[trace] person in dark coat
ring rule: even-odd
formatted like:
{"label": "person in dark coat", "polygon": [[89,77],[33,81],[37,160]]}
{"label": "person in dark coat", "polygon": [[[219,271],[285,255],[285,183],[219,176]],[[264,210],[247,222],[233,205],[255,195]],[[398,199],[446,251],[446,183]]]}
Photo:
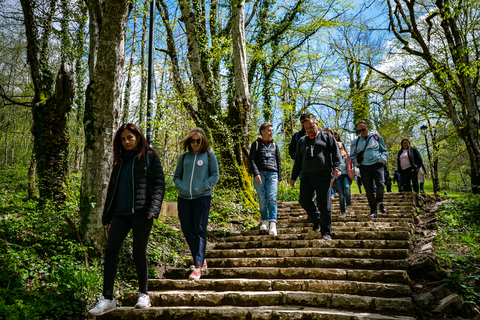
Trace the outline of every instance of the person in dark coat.
{"label": "person in dark coat", "polygon": [[385,184],[386,192],[392,192],[392,177],[391,179],[388,169],[388,167],[385,163],[384,166],[384,170],[385,180]]}
{"label": "person in dark coat", "polygon": [[300,120],[302,128],[302,129],[294,134],[291,139],[288,150],[290,156],[292,160],[295,160],[295,155],[298,141],[304,136],[306,135],[306,132],[304,127],[304,123],[305,119],[309,114],[305,114],[300,115]]}
{"label": "person in dark coat", "polygon": [[90,315],[97,316],[113,310],[117,307],[113,294],[115,276],[117,272],[119,252],[123,242],[131,229],[133,233],[133,258],[136,266],[139,288],[139,294],[136,308],[148,308],[151,304],[147,290],[148,276],[148,266],[146,252],[149,237],[153,224],[153,219],[159,216],[165,192],[165,183],[163,169],[158,155],[148,144],[141,130],[135,124],[129,123],[121,126],[116,132],[113,143],[113,168],[108,187],[102,219],[103,226],[109,226],[108,237],[105,252],[103,294],[95,307],[89,311]]}
{"label": "person in dark coat", "polygon": [[402,187],[401,183],[400,174],[396,168],[394,171],[393,180],[393,184],[397,184],[398,192],[401,192],[403,190]]}
{"label": "person in dark coat", "polygon": [[401,148],[397,155],[397,168],[400,174],[400,178],[402,183],[403,191],[412,191],[412,184],[413,186],[413,190],[417,193],[419,193],[418,174],[418,170],[423,166],[423,161],[421,156],[417,149],[413,147],[411,147],[409,139],[406,138],[401,141]]}

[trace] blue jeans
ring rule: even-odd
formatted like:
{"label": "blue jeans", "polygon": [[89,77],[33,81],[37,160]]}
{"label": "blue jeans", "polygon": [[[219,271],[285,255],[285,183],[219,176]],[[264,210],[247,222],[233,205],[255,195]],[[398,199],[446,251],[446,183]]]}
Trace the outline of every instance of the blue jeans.
{"label": "blue jeans", "polygon": [[345,200],[347,206],[351,206],[351,195],[350,180],[348,176],[349,175],[342,175],[336,179],[335,183],[339,196],[340,209],[341,213],[345,213]]}
{"label": "blue jeans", "polygon": [[267,171],[263,171],[261,170],[259,171],[262,182],[260,185],[254,178],[253,183],[258,195],[260,208],[261,218],[262,220],[266,220],[276,222],[277,218],[277,197],[278,177],[277,172]]}
{"label": "blue jeans", "polygon": [[177,207],[182,231],[185,237],[191,252],[194,263],[194,265],[202,266],[205,258],[207,229],[208,219],[210,208],[211,196],[203,196],[195,199],[186,199],[178,197]]}

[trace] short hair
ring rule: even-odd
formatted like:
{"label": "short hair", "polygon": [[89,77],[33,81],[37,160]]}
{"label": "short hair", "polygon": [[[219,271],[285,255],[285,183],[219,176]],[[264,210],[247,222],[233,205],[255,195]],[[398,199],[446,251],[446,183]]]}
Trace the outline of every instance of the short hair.
{"label": "short hair", "polygon": [[369,126],[366,120],[362,120],[357,123],[357,128],[358,126],[358,125],[363,124],[367,126]]}
{"label": "short hair", "polygon": [[273,124],[270,122],[265,122],[261,124],[259,128],[259,133],[262,134],[262,131],[269,127],[272,127],[273,129]]}
{"label": "short hair", "polygon": [[305,117],[304,121],[311,121],[315,123],[317,123],[315,116],[313,114],[309,114]]}
{"label": "short hair", "polygon": [[186,151],[188,149],[189,151],[193,151],[193,150],[190,144],[190,141],[193,136],[193,135],[198,134],[200,137],[200,148],[199,152],[202,153],[210,149],[210,144],[206,135],[203,129],[198,127],[197,128],[191,129],[187,136],[182,140],[179,143],[182,149]]}

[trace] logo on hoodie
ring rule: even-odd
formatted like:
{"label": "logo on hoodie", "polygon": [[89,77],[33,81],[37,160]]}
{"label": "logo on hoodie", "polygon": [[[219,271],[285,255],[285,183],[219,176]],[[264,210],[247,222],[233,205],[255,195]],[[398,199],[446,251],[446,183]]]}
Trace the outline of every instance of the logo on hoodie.
{"label": "logo on hoodie", "polygon": [[198,166],[202,166],[203,165],[203,161],[202,160],[198,160],[197,163]]}

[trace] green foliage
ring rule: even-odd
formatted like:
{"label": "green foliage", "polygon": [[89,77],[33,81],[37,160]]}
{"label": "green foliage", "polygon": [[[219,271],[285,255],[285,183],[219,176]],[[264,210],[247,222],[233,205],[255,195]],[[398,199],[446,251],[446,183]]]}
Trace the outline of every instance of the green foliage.
{"label": "green foliage", "polygon": [[281,201],[285,202],[292,201],[298,201],[299,197],[299,190],[300,182],[298,179],[294,188],[291,188],[289,184],[289,180],[283,180],[285,181],[281,181],[278,187],[277,192],[277,201]]}
{"label": "green foliage", "polygon": [[256,212],[244,205],[241,195],[235,190],[231,190],[223,188],[216,188],[214,196],[212,198],[211,210],[210,212],[209,223],[217,224],[225,227],[229,224],[240,224],[244,229],[248,229],[257,224],[255,217]]}
{"label": "green foliage", "polygon": [[438,256],[444,264],[449,273],[447,281],[451,283],[455,288],[468,301],[480,305],[480,293],[479,295],[480,280],[480,195],[470,195],[455,200],[443,206],[443,210],[437,213],[437,217],[439,221],[439,233],[436,239],[436,243],[438,246],[437,252]]}

